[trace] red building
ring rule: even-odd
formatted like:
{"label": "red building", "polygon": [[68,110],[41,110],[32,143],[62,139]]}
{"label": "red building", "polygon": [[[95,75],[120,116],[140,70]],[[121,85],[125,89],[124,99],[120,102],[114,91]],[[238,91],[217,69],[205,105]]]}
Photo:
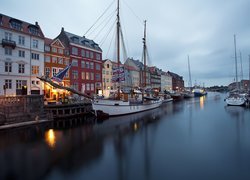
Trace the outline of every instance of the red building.
{"label": "red building", "polygon": [[64,28],[62,28],[61,32],[57,38],[58,38],[69,51],[70,63],[72,63],[70,70],[70,85],[75,89],[89,95],[97,94],[102,88],[102,51],[98,44],[97,44],[92,40],[85,38],[85,36],[80,36],[64,31]]}

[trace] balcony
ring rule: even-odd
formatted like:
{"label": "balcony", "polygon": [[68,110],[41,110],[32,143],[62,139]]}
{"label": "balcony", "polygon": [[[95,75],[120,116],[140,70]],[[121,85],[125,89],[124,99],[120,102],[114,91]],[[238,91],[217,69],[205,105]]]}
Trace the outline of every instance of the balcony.
{"label": "balcony", "polygon": [[6,39],[2,39],[2,46],[5,47],[5,46],[12,47],[14,50],[16,46],[16,42],[11,40]]}

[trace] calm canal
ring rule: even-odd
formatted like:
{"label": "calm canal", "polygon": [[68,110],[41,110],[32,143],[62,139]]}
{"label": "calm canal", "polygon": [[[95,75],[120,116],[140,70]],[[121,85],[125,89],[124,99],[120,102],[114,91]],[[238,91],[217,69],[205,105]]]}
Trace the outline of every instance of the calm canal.
{"label": "calm canal", "polygon": [[210,93],[205,97],[197,98],[166,104],[159,108],[144,113],[112,118],[101,123],[97,123],[92,117],[87,123],[77,119],[65,123],[51,124],[46,124],[8,131],[0,131],[0,179],[45,179],[49,180],[58,179],[65,179],[76,180],[80,179],[93,180],[97,179],[120,180],[152,180],[161,179],[180,180],[187,179],[230,180],[250,179],[250,108],[238,107],[228,107],[224,101],[225,94]]}

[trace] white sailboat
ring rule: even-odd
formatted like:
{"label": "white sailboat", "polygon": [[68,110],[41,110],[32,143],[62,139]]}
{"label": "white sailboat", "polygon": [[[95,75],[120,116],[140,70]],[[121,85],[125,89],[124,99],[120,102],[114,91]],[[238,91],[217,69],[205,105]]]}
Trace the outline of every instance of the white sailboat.
{"label": "white sailboat", "polygon": [[194,96],[194,94],[192,90],[192,83],[191,76],[190,67],[189,54],[188,57],[188,63],[189,77],[189,81],[188,86],[189,84],[189,89],[183,92],[184,98],[193,98]]}
{"label": "white sailboat", "polygon": [[[118,86],[117,97],[114,99],[94,99],[92,102],[92,106],[94,111],[102,111],[105,113],[109,114],[109,116],[114,116],[130,114],[145,111],[159,107],[162,103],[162,100],[159,98],[148,98],[144,97],[144,93],[142,92],[134,91],[131,93],[121,93],[120,88],[120,86]],[[120,44],[119,40],[120,36],[120,27],[119,6],[119,0],[118,0],[117,17],[117,57],[118,69],[120,69]],[[143,46],[144,52],[146,49],[146,20],[145,22],[144,31]],[[122,76],[120,74],[120,70],[118,70],[118,76],[117,80],[119,84],[121,79],[118,77]],[[144,54],[144,67],[145,67],[146,53],[145,51]],[[145,72],[145,68],[144,69]]]}
{"label": "white sailboat", "polygon": [[235,56],[235,62],[236,78],[236,90],[229,93],[229,95],[225,100],[227,104],[227,105],[236,106],[241,106],[245,105],[245,104],[247,100],[245,96],[239,92],[240,88],[239,90],[238,76],[237,61],[236,43],[236,37],[234,34],[234,40]]}

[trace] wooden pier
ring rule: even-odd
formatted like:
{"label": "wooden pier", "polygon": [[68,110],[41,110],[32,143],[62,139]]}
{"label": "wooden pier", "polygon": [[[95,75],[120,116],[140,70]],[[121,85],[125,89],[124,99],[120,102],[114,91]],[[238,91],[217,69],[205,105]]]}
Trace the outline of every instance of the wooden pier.
{"label": "wooden pier", "polygon": [[44,108],[45,112],[49,114],[54,120],[57,119],[62,119],[74,117],[87,115],[91,114],[92,110],[92,104],[87,102],[82,103],[66,104],[59,104],[45,105]]}

